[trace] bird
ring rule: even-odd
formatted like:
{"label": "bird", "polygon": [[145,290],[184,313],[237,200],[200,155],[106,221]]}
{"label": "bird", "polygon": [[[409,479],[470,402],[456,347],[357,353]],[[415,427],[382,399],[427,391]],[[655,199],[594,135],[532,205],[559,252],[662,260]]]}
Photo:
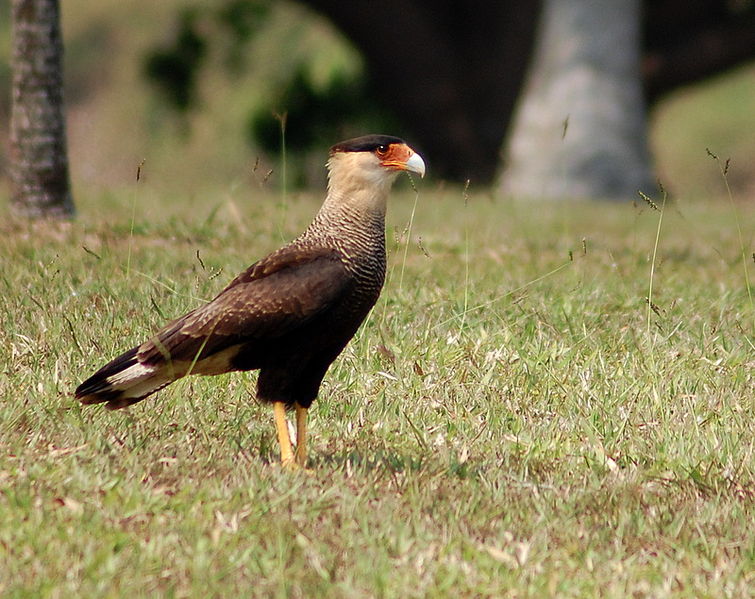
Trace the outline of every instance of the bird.
{"label": "bird", "polygon": [[[401,172],[425,175],[424,159],[399,137],[372,134],[350,139],[331,146],[327,163],[328,179],[326,198],[309,226],[294,240],[256,262],[233,279],[215,298],[165,325],[145,341],[111,360],[76,388],[75,397],[84,405],[103,403],[109,410],[124,408],[142,400],[186,375],[215,375],[235,371],[259,370],[256,392],[259,401],[272,404],[281,464],[294,469],[307,466],[307,412],[316,398],[327,370],[347,345],[374,306],[382,289],[386,271],[385,217],[390,187]],[[296,412],[296,451],[292,446],[286,418],[287,409]]]}

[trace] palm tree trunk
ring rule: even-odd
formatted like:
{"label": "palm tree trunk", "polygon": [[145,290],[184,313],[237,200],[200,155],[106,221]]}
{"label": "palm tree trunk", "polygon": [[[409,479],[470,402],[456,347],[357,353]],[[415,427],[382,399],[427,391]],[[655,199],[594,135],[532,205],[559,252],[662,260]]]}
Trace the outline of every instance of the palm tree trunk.
{"label": "palm tree trunk", "polygon": [[10,144],[11,206],[15,213],[31,218],[65,218],[73,215],[74,207],[70,190],[62,91],[62,60],[63,50],[60,26],[58,0],[12,0],[12,103]]}
{"label": "palm tree trunk", "polygon": [[647,135],[647,124],[639,70],[641,7],[640,0],[546,0],[533,62],[515,117],[505,153],[501,187],[504,194],[519,197],[554,199],[573,198],[622,199],[635,198],[639,190],[651,193],[653,186]]}

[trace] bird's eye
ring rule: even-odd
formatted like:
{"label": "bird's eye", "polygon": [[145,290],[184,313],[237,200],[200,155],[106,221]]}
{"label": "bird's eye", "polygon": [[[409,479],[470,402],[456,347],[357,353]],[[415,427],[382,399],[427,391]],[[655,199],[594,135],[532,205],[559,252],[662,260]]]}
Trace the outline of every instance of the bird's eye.
{"label": "bird's eye", "polygon": [[385,156],[388,152],[388,146],[386,145],[380,145],[376,148],[376,152],[378,156]]}

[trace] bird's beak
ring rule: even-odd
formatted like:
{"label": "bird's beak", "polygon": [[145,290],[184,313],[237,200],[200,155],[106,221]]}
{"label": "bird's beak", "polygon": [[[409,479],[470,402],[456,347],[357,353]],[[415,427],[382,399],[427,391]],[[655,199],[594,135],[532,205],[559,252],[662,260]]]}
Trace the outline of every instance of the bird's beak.
{"label": "bird's beak", "polygon": [[406,170],[413,172],[419,175],[423,178],[425,174],[426,169],[425,164],[421,156],[417,153],[413,153],[406,162],[405,165]]}
{"label": "bird's beak", "polygon": [[389,154],[382,160],[381,165],[389,169],[408,171],[418,174],[423,178],[426,170],[424,161],[420,155],[418,154],[407,145],[403,144],[391,144]]}

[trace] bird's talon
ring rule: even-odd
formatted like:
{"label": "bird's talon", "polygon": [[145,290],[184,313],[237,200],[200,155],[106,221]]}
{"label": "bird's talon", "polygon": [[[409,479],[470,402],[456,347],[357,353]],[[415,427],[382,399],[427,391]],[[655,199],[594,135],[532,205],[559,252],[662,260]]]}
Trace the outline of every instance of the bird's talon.
{"label": "bird's talon", "polygon": [[297,471],[302,467],[292,459],[287,460],[281,460],[281,468],[287,471],[292,472]]}

